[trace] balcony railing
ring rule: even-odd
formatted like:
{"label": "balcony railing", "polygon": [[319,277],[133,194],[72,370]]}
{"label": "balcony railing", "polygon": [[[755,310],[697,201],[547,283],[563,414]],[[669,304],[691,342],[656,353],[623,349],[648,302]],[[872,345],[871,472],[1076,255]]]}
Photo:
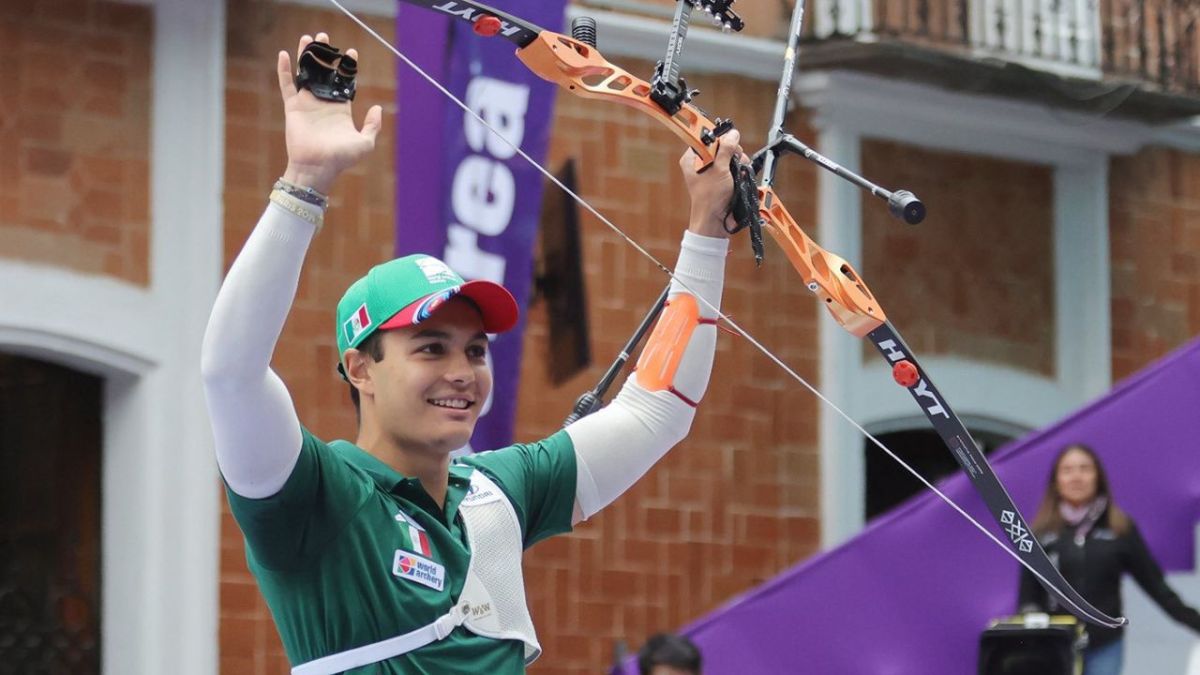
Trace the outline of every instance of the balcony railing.
{"label": "balcony railing", "polygon": [[1159,90],[1176,93],[1200,93],[1200,61],[1196,32],[1200,2],[1185,0],[808,0],[807,38],[811,40],[855,38],[861,41],[893,39],[956,52],[971,58],[995,58],[1058,74],[1093,79],[1109,76],[1153,84]]}
{"label": "balcony railing", "polygon": [[1186,0],[1104,0],[1106,18],[1104,24],[1104,60],[1105,70],[1116,75],[1136,78],[1157,83],[1164,91],[1184,93],[1200,93],[1200,54],[1197,43],[1197,23],[1200,18],[1200,3]]}

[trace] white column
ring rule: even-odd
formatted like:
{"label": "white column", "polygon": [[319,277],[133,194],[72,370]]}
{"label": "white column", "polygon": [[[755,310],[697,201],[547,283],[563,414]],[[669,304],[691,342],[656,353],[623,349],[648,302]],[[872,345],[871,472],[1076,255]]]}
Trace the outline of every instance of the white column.
{"label": "white column", "polygon": [[150,3],[155,14],[152,82],[150,302],[140,320],[155,327],[160,357],[157,366],[138,379],[110,378],[106,386],[106,451],[104,472],[103,673],[212,675],[218,670],[218,610],[220,489],[199,378],[199,345],[221,272],[225,41],[225,3],[219,1],[159,0]]}
{"label": "white column", "polygon": [[[841,543],[861,529],[865,519],[865,505],[863,436],[831,406],[821,403],[819,425],[821,547],[828,549]],[[845,258],[855,269],[861,269],[861,194],[855,186],[826,170],[818,170],[818,226],[815,238],[818,245]],[[848,333],[828,315],[818,318],[819,371],[820,377],[818,387],[829,400],[853,417],[856,413],[853,404],[853,378],[846,376],[861,369],[861,341]],[[819,133],[816,150],[855,173],[860,172],[860,135],[819,114],[814,121]],[[791,161],[802,161],[792,156]]]}
{"label": "white column", "polygon": [[1108,207],[1108,156],[1097,152],[1091,161],[1057,166],[1054,173],[1055,229],[1054,237],[1057,379],[1060,385],[1071,390],[1077,400],[1089,400],[1107,391],[1111,385],[1111,282]]}

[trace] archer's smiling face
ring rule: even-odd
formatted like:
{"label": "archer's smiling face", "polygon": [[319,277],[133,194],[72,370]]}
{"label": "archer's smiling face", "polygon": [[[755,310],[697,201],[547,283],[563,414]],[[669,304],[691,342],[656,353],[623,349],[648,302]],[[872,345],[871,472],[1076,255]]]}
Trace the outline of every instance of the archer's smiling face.
{"label": "archer's smiling face", "polygon": [[447,453],[467,444],[492,385],[492,375],[486,359],[489,345],[480,313],[471,301],[455,297],[442,306],[428,319],[418,324],[385,332],[382,336],[384,359],[370,364],[375,414],[382,431],[393,439],[401,448],[418,452]]}

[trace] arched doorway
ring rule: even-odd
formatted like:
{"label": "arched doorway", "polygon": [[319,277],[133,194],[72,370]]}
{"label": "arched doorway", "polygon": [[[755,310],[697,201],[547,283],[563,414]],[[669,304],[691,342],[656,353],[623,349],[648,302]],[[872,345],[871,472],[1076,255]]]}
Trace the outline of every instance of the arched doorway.
{"label": "arched doorway", "polygon": [[101,510],[101,480],[103,380],[98,377],[31,358],[0,354],[0,483],[0,617],[0,662],[18,672],[96,673],[100,672]]}
{"label": "arched doorway", "polygon": [[[899,505],[911,497],[925,490],[925,486],[872,442],[866,440],[864,445],[865,517],[869,521]],[[923,477],[934,484],[961,469],[934,429],[914,424],[876,433],[877,438]],[[1021,429],[999,424],[972,424],[964,419],[969,431],[987,455],[1002,445],[1016,439],[1020,435]]]}

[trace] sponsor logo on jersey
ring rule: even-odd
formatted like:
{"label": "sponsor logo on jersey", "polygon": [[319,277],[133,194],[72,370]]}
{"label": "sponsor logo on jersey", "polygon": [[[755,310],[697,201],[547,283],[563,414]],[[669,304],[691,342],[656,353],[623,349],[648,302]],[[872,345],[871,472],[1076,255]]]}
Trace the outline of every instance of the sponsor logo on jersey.
{"label": "sponsor logo on jersey", "polygon": [[484,504],[499,500],[502,496],[497,490],[489,487],[481,487],[478,483],[472,482],[462,503],[469,506],[475,506]]}
{"label": "sponsor logo on jersey", "polygon": [[402,549],[397,549],[395,552],[392,571],[395,576],[424,585],[437,591],[442,591],[444,587],[445,575],[445,569],[442,565]]}

